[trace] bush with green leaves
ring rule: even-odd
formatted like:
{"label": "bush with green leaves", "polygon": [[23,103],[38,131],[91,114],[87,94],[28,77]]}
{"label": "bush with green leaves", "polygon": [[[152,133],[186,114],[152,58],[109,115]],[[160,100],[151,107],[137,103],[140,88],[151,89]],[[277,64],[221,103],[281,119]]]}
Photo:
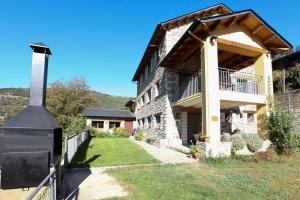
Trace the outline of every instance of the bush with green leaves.
{"label": "bush with green leaves", "polygon": [[300,133],[293,133],[291,137],[291,145],[292,149],[298,149],[299,151],[300,147]]}
{"label": "bush with green leaves", "polygon": [[119,127],[115,129],[113,133],[113,136],[120,138],[128,138],[129,136],[127,129],[123,127]]}
{"label": "bush with green leaves", "polygon": [[190,148],[191,149],[190,152],[193,156],[194,155],[198,153],[199,154],[204,154],[205,148],[203,146],[199,145],[191,145]]}
{"label": "bush with green leaves", "polygon": [[241,136],[245,139],[246,145],[249,151],[253,153],[257,151],[262,147],[263,143],[262,139],[257,135],[259,134],[253,133],[246,133]]}
{"label": "bush with green leaves", "polygon": [[232,137],[230,133],[223,133],[222,137],[222,141],[225,142],[230,142],[231,138]]}
{"label": "bush with green leaves", "polygon": [[143,140],[145,137],[145,133],[141,130],[137,130],[135,134],[134,133],[134,138],[139,141]]}
{"label": "bush with green leaves", "polygon": [[234,134],[236,135],[233,135],[231,139],[232,145],[232,152],[234,153],[239,150],[242,150],[246,145],[246,143],[243,137],[239,134]]}
{"label": "bush with green leaves", "polygon": [[291,115],[286,111],[280,110],[276,111],[272,111],[268,119],[268,131],[270,135],[271,140],[275,146],[275,147],[279,153],[287,153],[291,152],[293,147],[292,140],[292,132],[293,128],[292,119]]}
{"label": "bush with green leaves", "polygon": [[289,72],[287,80],[289,86],[293,89],[299,89],[300,87],[300,66],[298,65],[294,66],[296,67],[291,68],[291,70]]}
{"label": "bush with green leaves", "polygon": [[79,115],[77,116],[64,116],[64,121],[69,125],[62,131],[64,131],[64,135],[71,135],[78,132],[85,130],[86,130],[86,120],[83,116]]}
{"label": "bush with green leaves", "polygon": [[158,144],[159,142],[159,137],[155,134],[149,134],[146,138],[146,142],[150,144]]}

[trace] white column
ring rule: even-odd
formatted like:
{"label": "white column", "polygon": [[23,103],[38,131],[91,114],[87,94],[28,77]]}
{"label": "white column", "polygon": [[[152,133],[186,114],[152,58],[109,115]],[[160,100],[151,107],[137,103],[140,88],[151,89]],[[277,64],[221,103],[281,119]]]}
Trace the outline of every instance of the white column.
{"label": "white column", "polygon": [[202,91],[202,133],[206,135],[209,139],[210,143],[220,142],[220,107],[219,86],[219,82],[218,61],[217,42],[208,37],[204,42],[203,47],[201,54]]}

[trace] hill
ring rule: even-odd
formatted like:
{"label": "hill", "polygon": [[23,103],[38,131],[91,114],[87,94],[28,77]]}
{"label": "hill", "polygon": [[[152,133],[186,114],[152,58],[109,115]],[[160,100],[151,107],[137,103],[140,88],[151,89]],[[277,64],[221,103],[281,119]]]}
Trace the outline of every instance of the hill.
{"label": "hill", "polygon": [[[28,106],[29,98],[29,89],[27,88],[0,88],[0,123],[1,125],[1,120],[4,120],[5,116],[9,116],[25,107],[27,104]],[[90,91],[91,95],[95,99],[96,103],[95,107],[107,108],[120,109],[126,109],[125,105],[126,103],[130,98],[131,97],[117,96],[109,95],[94,91]]]}

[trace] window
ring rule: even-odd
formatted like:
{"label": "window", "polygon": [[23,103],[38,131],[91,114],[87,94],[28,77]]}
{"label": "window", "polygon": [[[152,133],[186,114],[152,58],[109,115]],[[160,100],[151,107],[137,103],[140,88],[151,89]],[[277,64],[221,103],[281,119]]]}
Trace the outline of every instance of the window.
{"label": "window", "polygon": [[147,93],[148,93],[148,103],[152,102],[151,101],[151,88],[150,88]]}
{"label": "window", "polygon": [[104,128],[104,122],[102,121],[92,121],[92,127],[97,128]]}
{"label": "window", "polygon": [[145,103],[146,105],[146,99],[144,94],[142,97],[143,106]]}
{"label": "window", "polygon": [[112,129],[112,128],[116,128],[120,127],[120,122],[109,122],[109,128]]}
{"label": "window", "polygon": [[248,113],[247,116],[247,121],[250,122],[254,122],[254,113]]}
{"label": "window", "polygon": [[159,96],[159,93],[160,85],[159,81],[158,81],[155,86],[155,97]]}
{"label": "window", "polygon": [[156,124],[156,128],[159,128],[161,123],[161,114],[156,114],[155,117]]}
{"label": "window", "polygon": [[147,116],[148,128],[151,128],[151,124],[152,120],[151,121],[151,116],[149,116],[148,118]]}
{"label": "window", "polygon": [[144,106],[143,105],[143,97],[141,97],[140,100],[140,107]]}

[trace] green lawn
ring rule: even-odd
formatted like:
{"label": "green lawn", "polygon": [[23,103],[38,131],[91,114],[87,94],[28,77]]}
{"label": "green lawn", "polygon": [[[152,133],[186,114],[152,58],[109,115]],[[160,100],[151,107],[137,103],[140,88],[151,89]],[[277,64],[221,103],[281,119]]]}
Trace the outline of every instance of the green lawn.
{"label": "green lawn", "polygon": [[204,162],[192,164],[136,167],[124,170],[125,169],[113,170],[108,173],[116,178],[129,192],[130,196],[119,199],[160,200],[169,200],[178,199],[182,200],[203,199],[276,199],[280,200],[289,199],[300,199],[300,152],[294,156],[289,158],[276,158],[271,161],[264,161],[255,159],[248,161],[235,158],[216,161]]}
{"label": "green lawn", "polygon": [[94,138],[87,141],[82,145],[80,147],[71,163],[70,167],[93,167],[106,166],[123,165],[140,164],[157,163],[159,162],[155,159],[139,146],[135,144],[127,138]]}

